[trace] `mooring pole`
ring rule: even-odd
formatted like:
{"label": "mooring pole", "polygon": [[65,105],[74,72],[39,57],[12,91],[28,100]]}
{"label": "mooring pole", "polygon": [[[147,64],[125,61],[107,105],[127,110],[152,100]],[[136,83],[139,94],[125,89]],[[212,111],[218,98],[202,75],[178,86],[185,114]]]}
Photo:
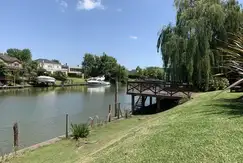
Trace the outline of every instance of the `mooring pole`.
{"label": "mooring pole", "polygon": [[68,133],[69,119],[68,114],[66,114],[66,138],[70,137],[69,136]]}
{"label": "mooring pole", "polygon": [[18,127],[18,123],[16,123],[18,122],[14,123],[13,127],[14,139],[14,149],[16,153],[16,150],[18,150],[19,143],[19,139],[18,135],[19,135]]}
{"label": "mooring pole", "polygon": [[118,116],[118,75],[116,78],[116,82],[115,95],[115,117]]}

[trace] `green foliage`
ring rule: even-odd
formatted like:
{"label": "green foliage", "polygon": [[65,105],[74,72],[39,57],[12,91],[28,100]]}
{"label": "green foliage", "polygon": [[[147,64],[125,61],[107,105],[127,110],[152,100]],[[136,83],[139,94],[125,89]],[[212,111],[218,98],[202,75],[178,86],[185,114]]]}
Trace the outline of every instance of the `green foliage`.
{"label": "green foliage", "polygon": [[87,124],[71,124],[71,128],[72,136],[75,140],[78,140],[80,138],[85,138],[89,135],[90,131],[90,130]]}
{"label": "green foliage", "polygon": [[[159,36],[157,44],[157,48],[161,53],[167,75],[169,80],[188,82],[191,82],[199,88],[203,88],[206,92],[209,88],[210,80],[213,74],[222,72],[222,62],[224,58],[219,55],[216,49],[217,47],[222,45],[224,41],[227,41],[228,36],[228,32],[237,32],[241,31],[241,26],[243,23],[243,13],[237,0],[225,0],[227,1],[219,0],[215,1],[203,0],[175,0],[175,4],[177,11],[177,19],[175,27],[170,24],[162,29]],[[217,41],[221,39],[221,42]]]}
{"label": "green foliage", "polygon": [[148,67],[144,69],[143,69],[138,66],[137,65],[136,71],[137,72],[133,74],[129,74],[129,78],[135,79],[138,78],[143,78],[141,79],[145,78],[160,79],[160,80],[164,79],[164,70],[162,68],[158,67]]}
{"label": "green foliage", "polygon": [[58,71],[59,72],[54,72],[51,76],[55,78],[56,80],[65,81],[67,80],[67,75],[65,73]]}
{"label": "green foliage", "polygon": [[4,63],[0,62],[0,77],[4,77],[8,76],[9,72],[9,71]]}
{"label": "green foliage", "polygon": [[28,49],[22,49],[24,50],[16,49],[8,49],[7,51],[7,55],[12,56],[10,57],[14,57],[18,59],[23,62],[30,62],[32,59],[32,55],[30,50]]}
{"label": "green foliage", "polygon": [[72,77],[81,78],[82,76],[82,74],[70,73],[68,73],[68,77]]}
{"label": "green foliage", "polygon": [[116,77],[118,77],[119,81],[122,82],[126,82],[128,78],[128,73],[125,67],[121,65],[118,64],[116,59],[115,58],[104,53],[103,54],[102,56],[99,56],[87,53],[84,57],[83,60],[82,65],[86,79],[88,77],[93,77],[103,75],[105,75],[106,79],[111,80],[115,80]]}
{"label": "green foliage", "polygon": [[48,72],[44,69],[42,68],[40,68],[38,69],[37,70],[37,76],[49,75],[47,76],[51,75],[46,73]]}

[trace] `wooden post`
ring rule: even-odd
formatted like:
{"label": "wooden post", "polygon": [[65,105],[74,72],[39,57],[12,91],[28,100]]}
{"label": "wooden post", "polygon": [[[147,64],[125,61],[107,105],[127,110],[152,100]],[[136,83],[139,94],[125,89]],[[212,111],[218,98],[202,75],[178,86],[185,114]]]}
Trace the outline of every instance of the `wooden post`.
{"label": "wooden post", "polygon": [[111,105],[109,105],[108,120],[106,121],[111,122]]}
{"label": "wooden post", "polygon": [[120,103],[118,103],[118,111],[117,109],[118,120],[120,117]]}
{"label": "wooden post", "polygon": [[118,99],[118,75],[116,78],[116,82],[115,95],[115,117],[118,116],[118,105],[117,107]]}
{"label": "wooden post", "polygon": [[142,107],[144,108],[145,107],[145,103],[146,99],[145,96],[142,96]]}
{"label": "wooden post", "polygon": [[160,98],[158,97],[156,98],[157,106],[157,112],[161,111],[160,110]]}
{"label": "wooden post", "polygon": [[69,136],[68,133],[69,119],[68,114],[66,114],[66,138],[70,137]]}
{"label": "wooden post", "polygon": [[121,108],[121,103],[119,103],[119,109],[120,117],[123,117],[123,114]]}
{"label": "wooden post", "polygon": [[131,105],[132,113],[134,113],[134,109],[135,105],[134,107],[135,103],[135,96],[134,95],[130,96],[132,97],[131,102],[132,102]]}
{"label": "wooden post", "polygon": [[128,110],[126,108],[125,113],[125,117],[127,120],[128,116]]}
{"label": "wooden post", "polygon": [[150,96],[150,105],[152,105],[152,96]]}
{"label": "wooden post", "polygon": [[19,145],[19,136],[18,138],[19,134],[18,127],[18,123],[16,123],[18,122],[14,123],[13,127],[14,139],[14,147],[15,151],[16,151]]}

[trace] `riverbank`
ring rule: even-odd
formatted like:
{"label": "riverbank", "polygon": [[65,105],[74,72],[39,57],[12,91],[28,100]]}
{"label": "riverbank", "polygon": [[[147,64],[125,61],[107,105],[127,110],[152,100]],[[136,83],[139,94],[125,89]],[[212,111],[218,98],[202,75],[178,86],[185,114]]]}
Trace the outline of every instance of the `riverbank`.
{"label": "riverbank", "polygon": [[[87,84],[83,78],[69,78],[67,79],[72,81],[72,84],[61,84],[61,81],[56,81],[56,84],[52,86],[47,86],[50,87],[64,87],[79,86],[86,86]],[[7,90],[22,89],[35,87],[39,87],[37,86],[29,85],[18,85],[14,86],[0,86],[0,91],[3,90]],[[38,86],[40,87],[42,86]]]}
{"label": "riverbank", "polygon": [[15,163],[25,162],[26,163],[50,162],[54,163],[65,162],[125,162],[158,162],[195,162],[199,161],[206,162],[239,162],[242,160],[243,140],[242,135],[243,131],[242,106],[242,102],[233,101],[243,94],[224,93],[215,99],[213,99],[218,92],[202,93],[192,100],[171,110],[156,115],[136,116],[130,119],[122,121],[116,121],[92,130],[90,137],[85,141],[77,142],[70,140],[62,140],[54,144],[29,152],[10,160],[10,162]]}

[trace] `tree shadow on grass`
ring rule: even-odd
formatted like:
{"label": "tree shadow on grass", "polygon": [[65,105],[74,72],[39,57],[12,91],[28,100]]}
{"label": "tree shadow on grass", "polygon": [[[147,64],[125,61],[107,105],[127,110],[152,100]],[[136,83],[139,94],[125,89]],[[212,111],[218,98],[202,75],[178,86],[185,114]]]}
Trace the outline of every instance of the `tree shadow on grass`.
{"label": "tree shadow on grass", "polygon": [[231,116],[231,118],[235,118],[243,116],[243,101],[242,97],[235,99],[223,99],[215,100],[212,104],[208,105],[204,105],[205,107],[209,107],[212,109],[210,110],[200,112],[203,113],[206,115],[219,114],[223,114]]}

